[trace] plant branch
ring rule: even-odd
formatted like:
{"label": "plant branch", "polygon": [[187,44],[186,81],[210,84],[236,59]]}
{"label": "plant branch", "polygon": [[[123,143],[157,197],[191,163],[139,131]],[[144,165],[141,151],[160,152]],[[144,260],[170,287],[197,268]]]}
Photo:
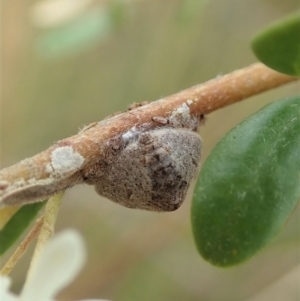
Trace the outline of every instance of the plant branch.
{"label": "plant branch", "polygon": [[[172,95],[134,109],[91,124],[75,135],[58,142],[46,150],[31,158],[22,161],[12,166],[0,171],[0,206],[29,203],[47,197],[74,185],[83,182],[83,177],[90,168],[101,168],[97,164],[106,154],[108,145],[114,149],[113,141],[133,129],[140,129],[147,130],[164,125],[163,121],[167,119],[180,108],[188,108],[189,117],[197,118],[221,108],[268,90],[298,79],[297,78],[281,74],[268,68],[262,64],[258,63],[224,76],[220,76],[203,84],[197,85]],[[182,127],[190,127],[183,123]]]}

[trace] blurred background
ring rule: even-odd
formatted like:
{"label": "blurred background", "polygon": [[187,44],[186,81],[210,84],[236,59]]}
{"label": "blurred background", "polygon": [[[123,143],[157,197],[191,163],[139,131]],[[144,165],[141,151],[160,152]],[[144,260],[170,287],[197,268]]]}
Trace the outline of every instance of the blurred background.
{"label": "blurred background", "polygon": [[[55,141],[77,133],[78,129],[117,111],[125,110],[133,102],[152,101],[183,89],[256,62],[250,48],[250,42],[253,35],[267,24],[299,8],[299,0],[162,0],[62,0],[42,1],[2,0],[2,61],[1,122],[1,169],[48,148]],[[141,300],[172,301],[236,301],[241,300],[256,301],[277,300],[294,301],[299,300],[299,256],[299,206],[295,211],[285,228],[271,245],[245,264],[227,269],[215,268],[203,260],[197,252],[193,240],[190,223],[190,195],[178,211],[171,213],[154,213],[124,208],[98,196],[92,187],[78,186],[66,192],[58,218],[57,231],[67,228],[75,228],[84,235],[88,251],[88,261],[78,279],[58,296],[58,300],[72,300],[92,298],[104,298],[117,301]],[[203,161],[220,138],[231,128],[269,102],[299,93],[299,86],[295,82],[208,115],[205,125],[199,130],[204,142]],[[14,291],[19,291],[23,283],[30,256],[30,251],[21,261],[12,274]]]}

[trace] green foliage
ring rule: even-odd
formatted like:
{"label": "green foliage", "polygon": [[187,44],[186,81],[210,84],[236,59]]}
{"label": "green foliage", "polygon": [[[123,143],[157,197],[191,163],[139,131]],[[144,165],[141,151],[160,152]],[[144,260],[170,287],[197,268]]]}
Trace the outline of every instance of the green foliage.
{"label": "green foliage", "polygon": [[12,245],[20,236],[23,233],[30,223],[36,216],[39,211],[44,205],[47,202],[39,202],[32,204],[26,205],[20,208],[7,223],[4,227],[0,232],[0,256],[12,246]]}
{"label": "green foliage", "polygon": [[204,164],[195,189],[191,215],[193,231],[197,247],[202,256],[211,263],[218,266],[231,266],[242,262],[252,256],[270,242],[284,225],[298,202],[300,195],[299,175],[300,171],[300,97],[294,97],[275,102],[265,107],[232,130],[218,143]]}
{"label": "green foliage", "polygon": [[265,29],[254,38],[252,44],[252,48],[258,59],[271,68],[283,73],[291,75],[300,76],[300,14],[298,14],[291,16],[271,25]]}

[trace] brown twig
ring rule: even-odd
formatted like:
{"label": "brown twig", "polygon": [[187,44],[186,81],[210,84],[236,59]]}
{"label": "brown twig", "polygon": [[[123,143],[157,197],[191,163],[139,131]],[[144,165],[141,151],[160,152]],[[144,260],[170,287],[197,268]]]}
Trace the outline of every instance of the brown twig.
{"label": "brown twig", "polygon": [[[76,135],[63,139],[44,151],[31,158],[22,161],[15,165],[0,171],[0,206],[28,203],[49,196],[83,181],[84,176],[104,157],[109,142],[111,148],[114,148],[113,141],[122,135],[138,128],[151,129],[161,125],[180,108],[186,108],[191,118],[199,117],[257,94],[295,80],[298,78],[281,74],[268,68],[262,64],[258,63],[237,71],[218,77],[203,84],[197,85],[170,96],[161,99],[151,103],[117,115],[99,122],[91,124]],[[189,127],[189,124],[181,124],[182,127]],[[101,169],[101,165],[96,167]]]}

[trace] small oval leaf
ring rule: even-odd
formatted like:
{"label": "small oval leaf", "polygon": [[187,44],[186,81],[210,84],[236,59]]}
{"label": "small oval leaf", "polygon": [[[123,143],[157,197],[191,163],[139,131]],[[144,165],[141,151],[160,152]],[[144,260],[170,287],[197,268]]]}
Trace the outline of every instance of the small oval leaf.
{"label": "small oval leaf", "polygon": [[252,256],[270,242],[284,225],[295,207],[300,197],[300,97],[294,97],[275,102],[265,107],[232,130],[223,138],[213,150],[204,164],[196,185],[192,207],[191,218],[194,236],[198,250],[205,259],[217,266],[229,266],[241,263]]}
{"label": "small oval leaf", "polygon": [[298,13],[271,25],[264,30],[255,37],[252,42],[252,49],[259,60],[269,67],[283,73],[295,76],[300,76],[300,14]]}
{"label": "small oval leaf", "polygon": [[40,202],[26,205],[22,206],[12,217],[5,225],[0,232],[0,256],[7,251],[26,229],[31,221],[33,220],[39,211],[44,205],[47,202],[43,201],[45,202]]}

